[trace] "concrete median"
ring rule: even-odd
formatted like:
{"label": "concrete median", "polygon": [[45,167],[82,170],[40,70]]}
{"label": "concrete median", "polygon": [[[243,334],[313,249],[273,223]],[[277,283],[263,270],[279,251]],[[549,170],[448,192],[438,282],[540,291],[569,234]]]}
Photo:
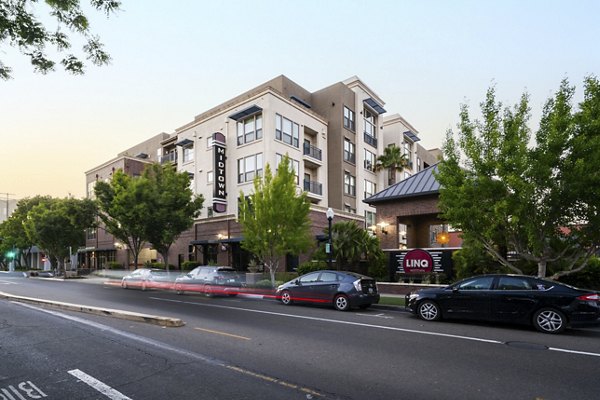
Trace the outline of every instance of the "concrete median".
{"label": "concrete median", "polygon": [[128,311],[82,305],[42,299],[13,295],[0,292],[0,298],[6,299],[13,301],[39,305],[54,308],[71,311],[81,312],[95,315],[106,316],[133,321],[142,322],[168,327],[180,327],[186,324],[180,319],[146,314]]}

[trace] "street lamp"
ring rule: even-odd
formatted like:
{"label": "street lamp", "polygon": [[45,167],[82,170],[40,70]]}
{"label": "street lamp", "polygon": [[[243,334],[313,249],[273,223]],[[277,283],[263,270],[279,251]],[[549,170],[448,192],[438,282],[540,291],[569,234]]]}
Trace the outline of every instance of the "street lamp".
{"label": "street lamp", "polygon": [[326,214],[328,221],[328,243],[327,245],[326,252],[328,256],[328,267],[331,271],[332,267],[332,221],[334,216],[334,212],[332,208],[331,207],[327,209]]}

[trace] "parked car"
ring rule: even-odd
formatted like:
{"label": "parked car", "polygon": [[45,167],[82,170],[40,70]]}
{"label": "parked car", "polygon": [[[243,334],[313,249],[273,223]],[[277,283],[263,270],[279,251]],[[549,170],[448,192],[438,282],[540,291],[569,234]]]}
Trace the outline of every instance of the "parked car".
{"label": "parked car", "polygon": [[223,295],[234,296],[238,294],[243,284],[242,276],[233,268],[228,266],[199,266],[183,276],[178,277],[175,281],[175,290],[177,294],[182,294],[186,291],[198,292],[203,293],[209,296],[216,295]]}
{"label": "parked car", "polygon": [[529,276],[496,274],[471,277],[443,288],[422,289],[409,296],[408,308],[423,320],[433,321],[445,318],[453,318],[526,324],[531,325],[541,332],[548,333],[560,333],[567,327],[573,327],[600,324],[600,295],[596,292],[577,288],[552,281]]}
{"label": "parked car", "polygon": [[144,289],[153,288],[170,289],[172,286],[174,278],[171,274],[164,270],[147,268],[138,268],[129,274],[124,276],[122,279],[121,286],[126,289],[131,287]]}
{"label": "parked car", "polygon": [[323,270],[306,274],[279,286],[276,292],[276,298],[286,305],[296,302],[331,304],[338,310],[345,311],[353,307],[364,309],[379,302],[380,297],[376,283],[374,279],[357,273],[349,272]]}

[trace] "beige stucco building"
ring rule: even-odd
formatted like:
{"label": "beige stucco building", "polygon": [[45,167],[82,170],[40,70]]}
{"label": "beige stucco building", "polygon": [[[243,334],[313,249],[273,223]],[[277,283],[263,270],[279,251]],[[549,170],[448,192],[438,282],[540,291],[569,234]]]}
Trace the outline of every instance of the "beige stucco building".
{"label": "beige stucco building", "polygon": [[[246,268],[249,256],[240,246],[242,235],[237,219],[239,194],[252,192],[254,176],[262,174],[267,163],[274,170],[282,157],[288,154],[297,176],[298,190],[305,191],[312,204],[310,216],[315,243],[327,225],[325,212],[330,206],[335,212],[334,222],[351,219],[370,228],[375,222],[375,208],[362,201],[387,186],[384,171],[374,171],[375,162],[385,146],[394,143],[404,149],[411,149],[411,163],[405,173],[417,172],[433,160],[431,155],[417,144],[417,131],[398,114],[384,120],[385,104],[381,97],[356,76],[311,93],[288,78],[281,75],[198,115],[169,134],[160,134],[120,154],[117,158],[86,172],[88,194],[92,194],[95,181],[109,178],[115,167],[135,175],[148,162],[174,163],[179,171],[185,171],[190,175],[193,192],[205,198],[204,208],[190,231],[184,233],[172,248],[169,257],[171,263],[178,265],[187,260],[197,260],[202,263],[215,262],[232,265],[241,270]],[[122,260],[118,250],[108,236],[101,241],[98,234],[87,242],[87,251],[97,260],[101,251],[105,260]],[[289,270],[309,256],[305,255],[299,258],[288,257],[285,264]],[[225,142],[215,145],[215,133]],[[216,165],[214,160],[221,160],[223,165]]]}

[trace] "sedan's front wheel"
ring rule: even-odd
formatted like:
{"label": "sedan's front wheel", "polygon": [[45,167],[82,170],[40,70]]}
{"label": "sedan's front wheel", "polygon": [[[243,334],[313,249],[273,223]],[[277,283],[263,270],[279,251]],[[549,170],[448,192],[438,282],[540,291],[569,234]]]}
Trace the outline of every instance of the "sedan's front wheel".
{"label": "sedan's front wheel", "polygon": [[428,321],[435,321],[441,319],[441,312],[439,306],[435,303],[431,301],[427,300],[422,302],[418,305],[417,312],[418,316],[422,319]]}
{"label": "sedan's front wheel", "polygon": [[533,324],[536,329],[541,332],[546,333],[559,333],[563,331],[566,327],[566,318],[563,313],[557,310],[549,308],[542,308],[535,313],[533,319]]}
{"label": "sedan's front wheel", "polygon": [[281,294],[281,301],[284,305],[288,305],[292,304],[292,300],[290,292],[286,290],[284,290]]}
{"label": "sedan's front wheel", "polygon": [[334,305],[337,310],[341,311],[345,311],[349,310],[350,306],[350,304],[347,296],[342,294],[339,294],[335,296],[334,301]]}

